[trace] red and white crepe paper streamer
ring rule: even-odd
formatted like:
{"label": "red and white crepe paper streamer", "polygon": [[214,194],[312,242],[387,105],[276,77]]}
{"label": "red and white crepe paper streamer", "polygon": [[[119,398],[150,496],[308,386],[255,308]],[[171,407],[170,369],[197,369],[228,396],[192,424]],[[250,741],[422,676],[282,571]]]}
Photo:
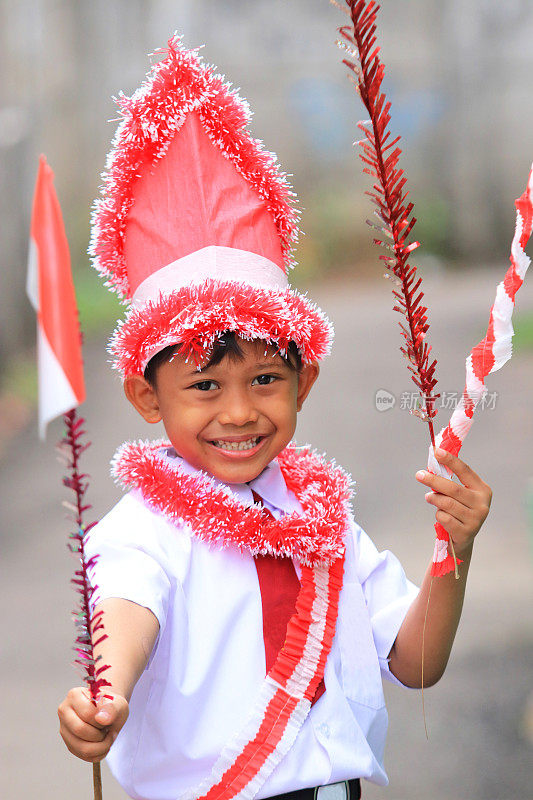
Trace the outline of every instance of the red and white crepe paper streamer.
{"label": "red and white crepe paper streamer", "polygon": [[329,565],[302,566],[301,587],[296,605],[296,612],[289,622],[285,644],[272,668],[263,683],[255,705],[246,724],[223,749],[209,777],[197,787],[181,796],[179,800],[252,800],[270,775],[289,750],[309,712],[312,700],[323,674],[335,631],[339,594],[342,584],[344,556]]}
{"label": "red and white crepe paper streamer", "polygon": [[[472,424],[475,409],[487,392],[485,381],[487,375],[500,369],[512,357],[512,337],[514,333],[512,321],[516,293],[522,284],[531,260],[524,251],[532,232],[533,222],[533,170],[532,166],[525,192],[516,202],[516,224],[510,258],[511,264],[502,282],[498,285],[485,338],[474,347],[466,360],[466,382],[462,397],[452,415],[448,426],[440,431],[436,438],[436,445],[457,456]],[[454,557],[448,552],[449,534],[440,524],[435,523],[436,539],[432,570],[433,575],[440,576],[452,571],[455,566]],[[431,472],[449,477],[450,473],[438,464],[430,447],[429,451],[428,468]]]}

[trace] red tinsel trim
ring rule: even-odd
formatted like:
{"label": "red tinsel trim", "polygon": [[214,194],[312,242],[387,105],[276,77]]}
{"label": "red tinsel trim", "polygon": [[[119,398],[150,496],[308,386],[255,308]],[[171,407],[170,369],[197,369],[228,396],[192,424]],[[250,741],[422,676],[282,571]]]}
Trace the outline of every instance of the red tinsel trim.
{"label": "red tinsel trim", "polygon": [[123,250],[126,219],[132,204],[132,190],[141,165],[148,163],[153,165],[164,156],[172,139],[192,110],[198,113],[210,138],[263,199],[276,224],[287,268],[293,264],[291,249],[298,237],[298,212],[294,206],[295,196],[273,153],[264,150],[260,141],[252,137],[247,129],[251,114],[247,104],[211,67],[203,63],[197,51],[184,49],[179,35],[169,38],[167,49],[156,51],[167,55],[153,67],[142,85],[130,98],[121,93],[116,101],[122,120],[116,132],[103,176],[102,197],[95,202],[92,220],[93,230],[89,251],[96,269],[108,279],[108,286],[125,299],[131,296]]}
{"label": "red tinsel trim", "polygon": [[304,515],[293,513],[276,520],[255,505],[247,509],[227,491],[206,474],[184,475],[158,453],[162,448],[172,446],[167,442],[145,442],[139,441],[125,444],[118,450],[113,463],[112,473],[122,486],[139,490],[146,502],[173,521],[183,520],[191,524],[196,536],[208,543],[224,547],[231,545],[255,555],[291,556],[310,566],[320,563],[332,563],[344,553],[344,537],[347,523],[348,503],[351,497],[350,478],[341,468],[326,461],[308,448],[287,447],[277,458],[288,488],[294,491],[303,508]]}
{"label": "red tinsel trim", "polygon": [[[407,360],[412,379],[420,393],[420,407],[410,411],[427,421],[431,443],[435,447],[433,419],[436,415],[435,403],[440,395],[435,392],[437,380],[435,376],[436,360],[429,361],[431,347],[426,340],[429,327],[426,307],[422,304],[423,294],[416,267],[409,264],[410,255],[420,244],[410,238],[417,219],[413,216],[414,204],[407,200],[406,178],[399,162],[402,151],[399,146],[400,136],[392,137],[389,127],[391,105],[382,89],[385,68],[379,57],[380,48],[377,44],[376,16],[380,6],[373,0],[345,0],[351,23],[339,29],[344,41],[340,44],[354,60],[344,59],[344,63],[352,72],[356,89],[369,114],[368,122],[357,124],[366,138],[358,142],[364,171],[375,181],[367,194],[375,206],[376,223],[368,220],[368,224],[378,231],[379,238],[374,238],[374,243],[389,250],[391,255],[381,255],[380,259],[388,271],[385,276],[391,279],[397,288],[392,290],[395,300],[394,310],[403,315],[405,320],[399,323],[404,343],[399,349]],[[432,575],[443,575],[455,568],[454,558],[448,554],[443,560],[432,564]],[[447,532],[436,522],[435,527],[437,539],[449,540]]]}
{"label": "red tinsel trim", "polygon": [[376,15],[379,7],[374,0],[345,0],[352,23],[339,29],[344,40],[343,47],[354,60],[343,59],[353,74],[356,88],[369,114],[369,122],[357,124],[365,137],[359,144],[362,150],[360,156],[364,166],[363,171],[376,181],[368,194],[374,204],[378,223],[367,221],[379,233],[373,242],[390,250],[390,256],[381,254],[380,259],[388,270],[387,277],[391,278],[399,289],[393,291],[396,303],[394,310],[405,316],[405,323],[399,323],[405,344],[400,349],[407,360],[412,379],[420,392],[421,408],[412,411],[427,421],[431,440],[434,445],[433,418],[436,414],[435,402],[439,395],[434,393],[436,359],[429,363],[431,348],[425,340],[428,332],[427,309],[422,303],[421,278],[417,277],[416,267],[409,264],[410,254],[420,245],[410,237],[416,221],[413,203],[407,201],[406,177],[398,163],[402,150],[398,145],[401,137],[392,137],[389,128],[391,104],[382,90],[382,84],[385,68],[379,57],[380,48],[376,44]]}
{"label": "red tinsel trim", "polygon": [[333,334],[332,325],[322,312],[309,300],[294,290],[268,290],[233,282],[208,281],[198,286],[188,286],[161,298],[155,303],[149,303],[141,309],[132,308],[114,333],[110,343],[110,352],[115,357],[114,366],[124,375],[142,373],[148,360],[155,351],[169,344],[181,343],[181,352],[199,362],[207,355],[216,339],[226,331],[234,331],[246,339],[260,339],[275,344],[283,354],[291,341],[295,342],[305,363],[320,359],[329,353]]}

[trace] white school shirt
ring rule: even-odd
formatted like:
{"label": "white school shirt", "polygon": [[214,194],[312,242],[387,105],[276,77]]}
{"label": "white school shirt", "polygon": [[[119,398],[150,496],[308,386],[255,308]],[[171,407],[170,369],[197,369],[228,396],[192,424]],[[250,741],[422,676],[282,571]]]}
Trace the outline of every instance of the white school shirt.
{"label": "white school shirt", "polygon": [[[87,555],[100,554],[94,575],[100,600],[112,597],[125,598],[151,610],[159,621],[160,632],[150,660],[131,697],[129,717],[106,760],[124,790],[135,800],[174,800],[207,777],[225,744],[246,721],[266,672],[261,598],[254,558],[231,547],[220,550],[193,537],[189,524],[176,525],[146,505],[138,491],[128,493],[92,531],[87,544]],[[352,519],[347,530],[345,572],[335,636],[324,674],[326,691],[311,709],[291,749],[258,792],[257,799],[353,778],[365,778],[384,786],[388,782],[382,761],[388,721],[380,675],[399,683],[389,671],[387,658],[406,612],[418,590],[407,580],[399,561],[390,552],[379,553],[363,530]],[[263,498],[264,506],[276,517],[302,509],[294,494],[288,490],[276,460],[249,484],[229,486],[236,498],[246,506],[253,504],[252,489]],[[196,470],[168,450],[164,456],[188,475]]]}

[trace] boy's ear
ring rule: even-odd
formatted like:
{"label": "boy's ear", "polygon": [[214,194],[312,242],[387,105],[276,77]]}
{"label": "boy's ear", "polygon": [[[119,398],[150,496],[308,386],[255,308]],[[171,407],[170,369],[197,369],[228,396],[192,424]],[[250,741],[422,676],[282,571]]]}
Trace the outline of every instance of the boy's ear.
{"label": "boy's ear", "polygon": [[157,395],[153,386],[140,374],[136,374],[125,377],[123,386],[126,397],[144,419],[149,423],[156,423],[161,421],[161,417]]}
{"label": "boy's ear", "polygon": [[304,364],[298,374],[297,408],[298,413],[301,410],[302,406],[319,374],[319,368],[318,363],[315,361],[310,363]]}

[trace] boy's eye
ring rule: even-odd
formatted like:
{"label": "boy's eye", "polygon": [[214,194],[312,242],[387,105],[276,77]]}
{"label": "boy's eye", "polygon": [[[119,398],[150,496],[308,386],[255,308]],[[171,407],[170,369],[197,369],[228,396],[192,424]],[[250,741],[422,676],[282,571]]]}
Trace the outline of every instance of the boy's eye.
{"label": "boy's eye", "polygon": [[268,385],[276,380],[275,375],[262,374],[253,379],[252,384],[261,385]]}
{"label": "boy's eye", "polygon": [[192,388],[202,391],[210,391],[219,387],[216,382],[211,380],[205,380],[195,383]]}

